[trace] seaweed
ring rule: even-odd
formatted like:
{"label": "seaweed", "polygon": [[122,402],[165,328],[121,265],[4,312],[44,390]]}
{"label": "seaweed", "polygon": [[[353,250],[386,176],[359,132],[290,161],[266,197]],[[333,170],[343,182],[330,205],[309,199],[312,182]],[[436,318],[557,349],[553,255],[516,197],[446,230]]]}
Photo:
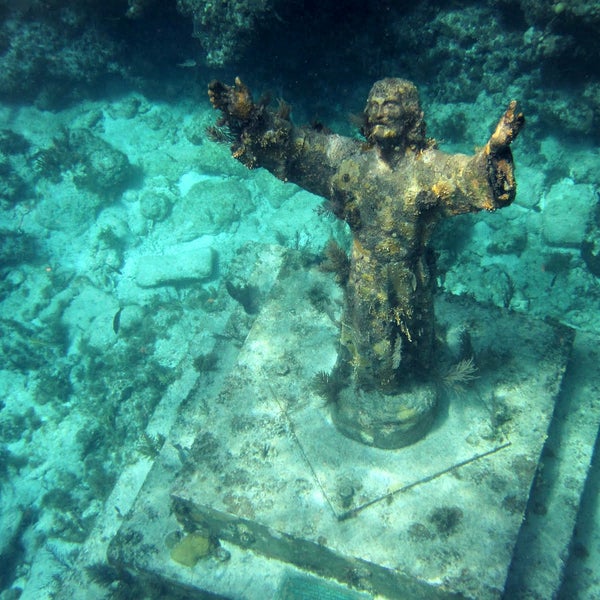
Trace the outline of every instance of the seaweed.
{"label": "seaweed", "polygon": [[335,273],[337,283],[343,286],[347,283],[350,270],[350,261],[346,252],[335,240],[330,239],[324,249],[325,259],[319,268],[323,271]]}
{"label": "seaweed", "polygon": [[217,366],[219,359],[219,355],[214,351],[205,354],[201,354],[194,358],[193,363],[194,367],[196,371],[206,373],[211,372],[217,370]]}
{"label": "seaweed", "polygon": [[334,404],[337,402],[338,396],[344,385],[344,378],[340,377],[338,369],[334,369],[333,371],[329,372],[322,370],[318,371],[314,376],[312,386],[314,391],[325,400],[327,404]]}
{"label": "seaweed", "polygon": [[453,506],[443,506],[434,510],[430,515],[428,519],[430,523],[434,526],[439,536],[443,538],[447,538],[454,534],[460,525],[464,516],[462,511],[459,507]]}
{"label": "seaweed", "polygon": [[247,314],[253,315],[258,313],[260,309],[260,291],[258,287],[250,284],[235,284],[230,281],[225,281],[226,289],[229,295],[236,301],[241,304]]}
{"label": "seaweed", "polygon": [[166,439],[164,435],[160,433],[155,435],[151,435],[143,431],[141,440],[137,443],[137,450],[144,456],[151,459],[156,458],[163,446]]}

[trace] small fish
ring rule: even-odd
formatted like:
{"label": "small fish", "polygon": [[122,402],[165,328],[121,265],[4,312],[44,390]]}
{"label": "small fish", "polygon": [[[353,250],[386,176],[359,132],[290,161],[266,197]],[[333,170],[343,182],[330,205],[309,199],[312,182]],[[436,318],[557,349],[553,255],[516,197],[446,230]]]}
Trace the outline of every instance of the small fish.
{"label": "small fish", "polygon": [[123,308],[121,307],[116,313],[113,318],[112,326],[115,334],[118,334],[119,329],[120,325],[120,319]]}
{"label": "small fish", "polygon": [[198,64],[195,59],[187,59],[182,62],[176,64],[177,67],[184,68],[193,68],[199,65]]}

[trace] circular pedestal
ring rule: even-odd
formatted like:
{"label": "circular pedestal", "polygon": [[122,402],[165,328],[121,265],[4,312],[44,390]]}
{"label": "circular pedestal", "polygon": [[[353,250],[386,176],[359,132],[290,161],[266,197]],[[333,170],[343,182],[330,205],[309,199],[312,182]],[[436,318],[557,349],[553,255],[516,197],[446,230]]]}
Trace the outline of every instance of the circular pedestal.
{"label": "circular pedestal", "polygon": [[366,391],[349,386],[341,391],[332,411],[332,417],[336,426],[344,435],[365,444],[385,449],[399,448],[414,443],[424,436],[430,428],[434,420],[437,403],[437,390],[433,384],[416,383],[409,388],[393,395],[388,395],[378,391]]}

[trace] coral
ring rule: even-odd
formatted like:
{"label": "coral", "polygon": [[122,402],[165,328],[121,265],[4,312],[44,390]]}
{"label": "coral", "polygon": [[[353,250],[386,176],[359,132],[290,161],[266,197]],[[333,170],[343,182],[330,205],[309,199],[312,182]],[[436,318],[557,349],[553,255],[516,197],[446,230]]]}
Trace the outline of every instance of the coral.
{"label": "coral", "polygon": [[67,6],[33,0],[28,11],[15,11],[0,24],[0,38],[5,37],[10,40],[0,51],[0,97],[11,99],[36,99],[41,106],[52,107],[76,96],[78,90],[87,87],[107,74],[109,61],[115,59],[119,42],[111,39],[97,27],[85,27],[84,23],[92,24],[94,10],[84,2]]}
{"label": "coral", "polygon": [[478,369],[474,362],[473,358],[469,357],[460,361],[448,369],[442,378],[442,384],[445,388],[458,394],[464,391],[465,386],[478,378]]}
{"label": "coral", "polygon": [[99,194],[112,194],[122,191],[130,181],[133,173],[133,169],[126,155],[86,129],[64,129],[61,134],[53,139],[53,145],[36,153],[34,165],[38,174],[58,184],[67,172],[71,172],[73,180],[77,186]]}
{"label": "coral", "polygon": [[194,532],[188,534],[184,537],[172,548],[170,553],[171,559],[187,567],[193,567],[201,558],[205,558],[210,553],[210,541],[208,537],[198,532]]}

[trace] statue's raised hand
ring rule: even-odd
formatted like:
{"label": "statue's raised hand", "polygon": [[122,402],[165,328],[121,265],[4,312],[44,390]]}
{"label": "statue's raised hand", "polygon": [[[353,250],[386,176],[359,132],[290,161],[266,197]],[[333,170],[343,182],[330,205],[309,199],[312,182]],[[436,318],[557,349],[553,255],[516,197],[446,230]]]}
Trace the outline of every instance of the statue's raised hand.
{"label": "statue's raised hand", "polygon": [[494,132],[487,143],[486,149],[489,154],[495,155],[503,153],[517,136],[524,125],[525,120],[522,112],[517,111],[517,102],[513,100],[509,105],[506,111],[498,123]]}
{"label": "statue's raised hand", "polygon": [[257,110],[257,106],[254,103],[249,89],[237,76],[233,86],[229,86],[219,81],[214,80],[209,84],[208,93],[209,99],[214,108],[219,110],[223,113],[223,117],[226,122],[237,121],[242,124],[251,121]]}
{"label": "statue's raised hand", "polygon": [[522,112],[517,111],[517,101],[512,101],[499,121],[494,132],[484,148],[483,152],[487,165],[489,182],[493,192],[494,202],[488,209],[493,209],[508,205],[514,200],[516,193],[516,183],[514,175],[514,167],[510,145],[517,136],[525,123],[525,119]]}

